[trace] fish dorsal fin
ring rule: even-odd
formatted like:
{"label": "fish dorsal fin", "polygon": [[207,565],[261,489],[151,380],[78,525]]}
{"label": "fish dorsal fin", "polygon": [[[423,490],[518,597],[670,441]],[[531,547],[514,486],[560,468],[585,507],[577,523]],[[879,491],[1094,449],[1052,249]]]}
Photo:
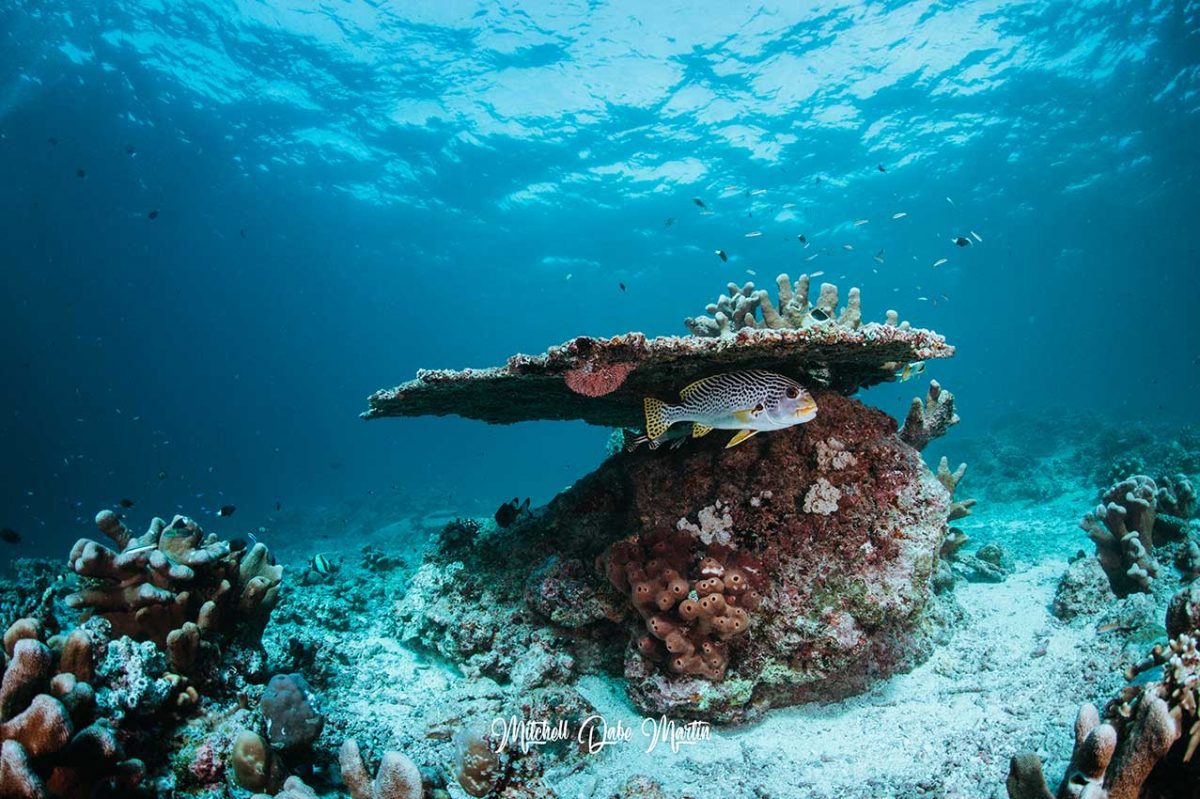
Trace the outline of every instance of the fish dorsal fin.
{"label": "fish dorsal fin", "polygon": [[731,448],[739,444],[758,433],[758,430],[750,429],[741,430],[727,443],[725,448]]}
{"label": "fish dorsal fin", "polygon": [[693,423],[692,435],[693,438],[699,438],[704,436],[711,432],[714,428],[697,423]]}
{"label": "fish dorsal fin", "polygon": [[704,386],[711,381],[720,377],[720,375],[714,375],[693,382],[682,389],[679,394],[681,399],[686,399],[696,391]]}

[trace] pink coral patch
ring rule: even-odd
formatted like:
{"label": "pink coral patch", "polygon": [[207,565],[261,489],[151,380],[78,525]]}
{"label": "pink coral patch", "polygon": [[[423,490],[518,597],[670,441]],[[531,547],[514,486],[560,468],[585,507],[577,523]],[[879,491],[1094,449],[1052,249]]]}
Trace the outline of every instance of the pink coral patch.
{"label": "pink coral patch", "polygon": [[566,372],[564,378],[567,386],[576,393],[591,397],[600,397],[616,391],[625,381],[630,373],[636,368],[636,364],[627,362],[599,365],[589,360],[585,365]]}

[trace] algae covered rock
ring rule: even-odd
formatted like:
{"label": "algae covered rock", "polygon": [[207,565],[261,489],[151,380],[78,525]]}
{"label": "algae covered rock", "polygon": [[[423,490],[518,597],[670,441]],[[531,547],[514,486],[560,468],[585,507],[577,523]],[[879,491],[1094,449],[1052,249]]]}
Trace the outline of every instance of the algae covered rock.
{"label": "algae covered rock", "polygon": [[[456,547],[452,562],[433,553],[397,610],[407,637],[464,664],[486,664],[510,679],[516,663],[537,648],[574,653],[577,671],[606,667],[605,649],[620,648],[629,692],[641,710],[727,722],[749,720],[770,707],[833,698],[861,690],[881,677],[909,667],[928,650],[926,607],[948,516],[949,494],[912,449],[897,438],[894,419],[833,392],[818,392],[819,414],[810,424],[755,437],[730,450],[717,435],[685,443],[683,449],[618,453],[543,508],[507,529],[481,528],[470,547]],[[657,614],[689,614],[678,603],[703,598],[698,592],[714,554],[733,559],[759,597],[753,609],[746,603],[748,630],[732,622],[688,636],[697,654],[706,641],[714,644],[713,666],[684,673],[672,670],[664,648],[687,645],[675,638],[652,646]],[[680,550],[671,555],[688,591],[657,610],[618,593],[625,620],[612,621],[613,584],[607,567],[614,543],[644,542],[640,557],[654,559],[656,542],[668,539]],[[721,585],[722,603],[737,607],[750,595]],[[560,604],[584,597],[582,618]],[[826,486],[821,503],[805,502],[814,486]]]}

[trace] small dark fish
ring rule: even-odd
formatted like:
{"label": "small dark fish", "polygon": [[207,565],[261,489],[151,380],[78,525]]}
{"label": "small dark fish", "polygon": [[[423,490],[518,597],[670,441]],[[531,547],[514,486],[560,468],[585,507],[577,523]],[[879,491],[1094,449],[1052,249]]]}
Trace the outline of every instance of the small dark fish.
{"label": "small dark fish", "polygon": [[134,506],[135,504],[134,500],[126,498],[121,498],[119,502],[120,507],[128,509]]}
{"label": "small dark fish", "polygon": [[243,239],[247,238],[246,237],[246,231],[243,227],[240,230],[240,237]]}
{"label": "small dark fish", "polygon": [[238,552],[246,550],[248,548],[249,542],[246,538],[239,536],[229,539],[228,543],[231,552]]}
{"label": "small dark fish", "polygon": [[232,505],[223,505],[218,511],[218,516],[223,517],[227,517],[232,515],[236,510],[236,506]]}
{"label": "small dark fish", "polygon": [[885,167],[881,164],[877,164],[877,170],[882,173],[884,173],[887,171]]}
{"label": "small dark fish", "polygon": [[623,282],[619,282],[619,289],[623,292],[627,291],[626,290],[626,286]]}
{"label": "small dark fish", "polygon": [[0,530],[0,540],[11,545],[19,544],[22,540],[21,534],[11,528],[5,527]]}
{"label": "small dark fish", "polygon": [[275,506],[275,510],[280,512],[281,508],[281,503],[280,501],[276,501]]}
{"label": "small dark fish", "polygon": [[706,208],[705,203],[699,198],[693,198],[693,203],[697,206],[703,209]]}
{"label": "small dark fish", "polygon": [[56,137],[49,137],[48,142],[51,146],[55,146],[59,143]]}
{"label": "small dark fish", "polygon": [[310,566],[315,573],[325,576],[330,574],[337,570],[337,566],[332,563],[324,554],[317,554],[310,560]]}
{"label": "small dark fish", "polygon": [[522,512],[528,512],[530,505],[530,498],[526,498],[522,504],[517,496],[510,501],[505,503],[500,506],[494,515],[496,523],[502,528],[506,528],[516,521]]}
{"label": "small dark fish", "polygon": [[810,312],[810,316],[815,320],[821,322],[829,320],[830,317],[828,313],[819,308],[813,308]]}
{"label": "small dark fish", "polygon": [[136,148],[132,145],[127,145],[125,148],[125,154],[132,156],[136,154]]}
{"label": "small dark fish", "polygon": [[723,249],[718,249],[714,252],[720,259],[723,262],[727,262],[728,258],[727,254]]}
{"label": "small dark fish", "polygon": [[953,241],[956,245],[960,247],[965,247],[971,245],[971,240],[963,236],[958,236],[953,239]]}
{"label": "small dark fish", "polygon": [[664,227],[671,227],[674,223],[676,221],[674,217],[668,217],[664,223]]}
{"label": "small dark fish", "polygon": [[86,178],[86,174],[87,174],[85,169],[81,167],[82,168],[77,168],[76,173],[77,178]]}
{"label": "small dark fish", "polygon": [[189,520],[185,517],[181,516],[177,518],[171,526],[174,529],[183,529],[187,527]]}
{"label": "small dark fish", "polygon": [[797,238],[800,243],[807,245],[808,241],[805,234],[799,234]]}
{"label": "small dark fish", "polygon": [[156,209],[152,209],[154,210],[149,211],[147,215],[148,219],[152,220],[156,219],[159,215],[159,211]]}

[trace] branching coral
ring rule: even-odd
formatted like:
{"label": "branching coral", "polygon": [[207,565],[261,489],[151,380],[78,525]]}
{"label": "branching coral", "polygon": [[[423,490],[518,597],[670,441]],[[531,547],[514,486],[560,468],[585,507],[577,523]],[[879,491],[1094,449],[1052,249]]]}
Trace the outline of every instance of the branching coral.
{"label": "branching coral", "polygon": [[[849,290],[845,307],[838,311],[838,287],[829,283],[821,284],[817,302],[809,304],[810,277],[806,274],[799,275],[793,286],[787,273],[776,277],[779,298],[778,307],[772,303],[768,290],[756,290],[754,283],[749,282],[739,288],[734,282],[727,285],[728,292],[706,307],[709,316],[687,317],[685,324],[693,335],[704,337],[731,337],[743,328],[800,329],[825,324],[837,325],[849,329],[858,329],[862,324],[860,289],[854,287]],[[897,312],[889,310],[886,315],[886,325],[908,328],[908,322],[899,323]]]}
{"label": "branching coral", "polygon": [[127,635],[139,641],[152,641],[169,654],[173,670],[190,674],[201,651],[203,643],[224,635],[256,644],[276,602],[283,568],[272,563],[266,546],[259,543],[248,549],[236,549],[212,535],[206,536],[194,520],[177,515],[170,524],[156,517],[145,534],[136,537],[112,511],[102,511],[96,518],[97,527],[116,542],[120,551],[114,551],[91,539],[79,539],[70,553],[70,566],[82,579],[80,589],[66,599],[68,606],[102,616],[112,624],[114,635]]}
{"label": "branching coral", "polygon": [[1113,485],[1103,496],[1103,501],[1081,521],[1081,526],[1096,545],[1096,554],[1115,592],[1121,597],[1136,591],[1149,591],[1152,579],[1158,574],[1158,565],[1152,554],[1157,490],[1156,482],[1144,475],[1135,475]]}
{"label": "branching coral", "polygon": [[952,393],[942,389],[937,380],[931,380],[926,398],[924,402],[918,397],[913,399],[907,416],[899,433],[899,438],[920,452],[933,440],[945,434],[951,426],[961,421],[954,408],[954,397]]}
{"label": "branching coral", "polygon": [[634,607],[643,618],[647,632],[637,638],[637,651],[644,657],[656,662],[666,661],[667,668],[674,673],[702,676],[713,681],[723,680],[729,659],[728,642],[748,631],[752,614],[761,604],[761,565],[749,556],[727,545],[712,544],[693,567],[693,536],[676,531],[645,540],[635,536],[613,543],[601,561],[610,583],[631,597]]}
{"label": "branching coral", "polygon": [[1161,477],[1157,483],[1157,507],[1160,512],[1172,515],[1187,520],[1195,513],[1197,502],[1197,492],[1189,478],[1183,474],[1177,474]]}

